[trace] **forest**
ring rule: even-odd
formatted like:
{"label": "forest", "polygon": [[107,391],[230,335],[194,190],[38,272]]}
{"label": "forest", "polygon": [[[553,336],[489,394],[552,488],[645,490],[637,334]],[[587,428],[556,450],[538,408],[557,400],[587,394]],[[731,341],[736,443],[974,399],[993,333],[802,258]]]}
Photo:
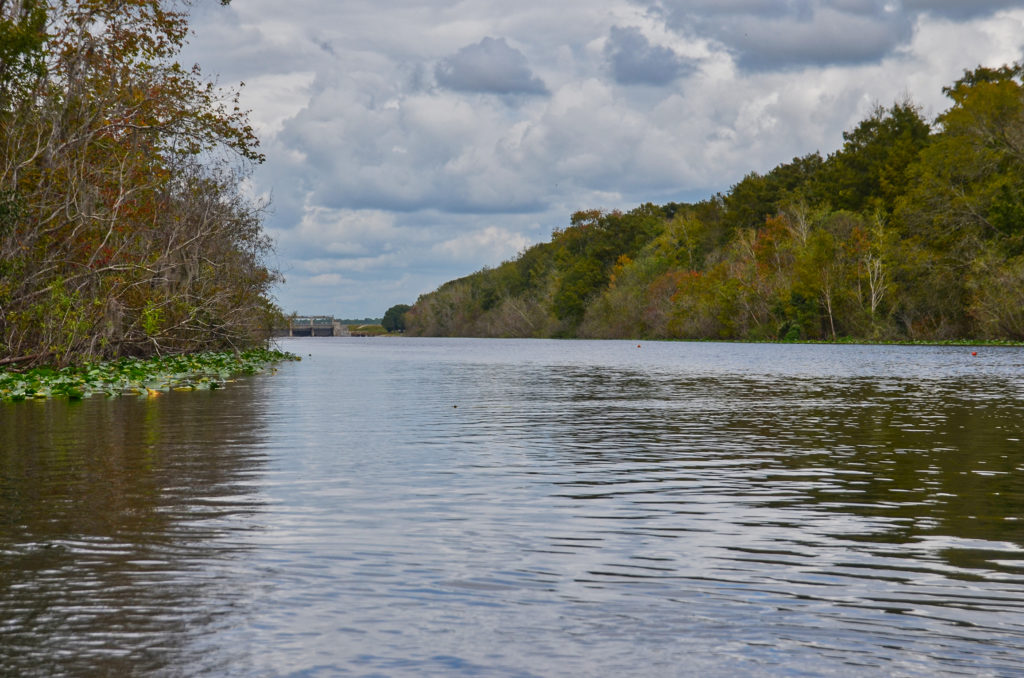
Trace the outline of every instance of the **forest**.
{"label": "forest", "polygon": [[438,336],[561,337],[776,341],[879,341],[1024,340],[1024,64],[975,68],[944,90],[950,106],[932,122],[909,99],[879,108],[845,135],[842,147],[824,158],[818,151],[782,164],[764,174],[749,173],[729,190],[694,204],[641,205],[629,211],[580,210],[546,242],[531,246],[514,259],[447,283],[419,299],[405,317],[407,334]]}
{"label": "forest", "polygon": [[280,276],[265,263],[271,244],[261,229],[264,206],[247,195],[244,183],[254,164],[262,162],[258,141],[234,92],[209,81],[197,66],[184,68],[177,60],[190,30],[186,0],[0,0],[0,365],[67,364],[126,356],[146,356],[208,350],[238,349],[263,344],[279,312],[268,294]]}

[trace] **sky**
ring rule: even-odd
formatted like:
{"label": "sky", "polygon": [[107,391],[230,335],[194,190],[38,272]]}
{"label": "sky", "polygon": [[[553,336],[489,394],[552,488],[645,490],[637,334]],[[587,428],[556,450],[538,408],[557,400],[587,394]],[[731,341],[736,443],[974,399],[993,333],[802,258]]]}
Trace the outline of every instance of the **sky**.
{"label": "sky", "polygon": [[191,42],[180,58],[226,87],[238,87],[267,159],[250,178],[252,194],[271,200],[264,227],[277,246],[271,262],[287,279],[274,293],[283,311],[350,318],[379,317],[393,304],[411,304],[444,282],[505,261],[567,224],[572,213],[583,209],[627,210],[644,203],[693,202],[727,190],[751,171],[762,172],[816,150],[826,155],[841,147],[842,135],[880,106],[911,99],[930,121],[947,107],[941,89],[978,65],[997,66],[1024,59],[1024,0],[515,0],[233,0],[227,8],[209,0],[193,5]]}

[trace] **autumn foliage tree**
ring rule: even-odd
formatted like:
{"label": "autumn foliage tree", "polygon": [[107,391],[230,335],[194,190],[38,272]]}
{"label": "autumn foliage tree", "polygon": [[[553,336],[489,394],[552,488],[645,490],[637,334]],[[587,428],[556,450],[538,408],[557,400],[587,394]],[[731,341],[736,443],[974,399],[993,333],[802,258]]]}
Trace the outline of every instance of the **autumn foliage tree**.
{"label": "autumn foliage tree", "polygon": [[205,81],[198,67],[186,69],[175,60],[188,34],[188,4],[163,0],[0,0],[0,35],[4,36],[0,85],[0,354],[7,361],[67,363],[84,359],[245,346],[262,341],[277,311],[267,295],[279,276],[264,264],[271,245],[261,229],[262,208],[241,190],[249,166],[262,160],[257,140],[234,96]]}

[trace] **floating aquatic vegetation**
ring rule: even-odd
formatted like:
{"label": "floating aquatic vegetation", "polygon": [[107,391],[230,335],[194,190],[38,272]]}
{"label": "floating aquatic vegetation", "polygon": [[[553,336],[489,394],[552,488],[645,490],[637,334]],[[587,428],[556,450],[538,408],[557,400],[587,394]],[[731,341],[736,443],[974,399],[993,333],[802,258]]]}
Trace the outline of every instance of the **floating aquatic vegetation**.
{"label": "floating aquatic vegetation", "polygon": [[221,388],[235,376],[260,373],[272,365],[287,360],[299,360],[299,356],[275,350],[254,349],[242,352],[213,352],[155,357],[146,359],[126,358],[108,362],[67,367],[59,369],[43,367],[21,372],[0,372],[0,401],[20,401],[28,399],[58,397],[79,399],[95,395],[114,396],[122,395],[153,396],[172,390],[205,390]]}

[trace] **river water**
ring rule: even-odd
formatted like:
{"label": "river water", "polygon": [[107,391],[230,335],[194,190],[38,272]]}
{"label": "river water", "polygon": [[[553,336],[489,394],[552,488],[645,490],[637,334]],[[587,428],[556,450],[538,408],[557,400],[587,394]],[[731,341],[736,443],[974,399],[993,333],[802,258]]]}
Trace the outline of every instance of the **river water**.
{"label": "river water", "polygon": [[211,392],[167,393],[159,397],[0,403],[0,675],[37,676],[875,676],[1024,676],[1024,350],[999,348],[891,347],[380,338],[285,340],[282,345],[305,359]]}

